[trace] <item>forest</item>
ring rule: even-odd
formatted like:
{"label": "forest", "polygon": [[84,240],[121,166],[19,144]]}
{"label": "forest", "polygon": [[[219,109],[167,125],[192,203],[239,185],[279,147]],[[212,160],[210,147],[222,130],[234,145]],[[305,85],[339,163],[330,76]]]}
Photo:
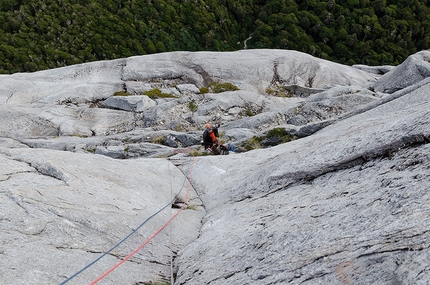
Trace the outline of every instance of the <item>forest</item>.
{"label": "forest", "polygon": [[325,59],[344,64],[396,65],[415,52],[430,48],[430,11],[426,0],[325,0],[303,0],[299,1],[287,0],[128,0],[1,0],[0,5],[0,73],[8,74],[49,69],[86,62],[173,51],[230,51],[261,48],[297,50]]}

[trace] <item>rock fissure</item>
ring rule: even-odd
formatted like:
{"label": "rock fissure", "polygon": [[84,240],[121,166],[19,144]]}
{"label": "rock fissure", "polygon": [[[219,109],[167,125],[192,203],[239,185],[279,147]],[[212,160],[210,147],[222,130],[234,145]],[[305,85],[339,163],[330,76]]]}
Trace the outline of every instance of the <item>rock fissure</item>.
{"label": "rock fissure", "polygon": [[14,94],[12,91],[11,94],[7,97],[6,102],[7,103],[10,101]]}
{"label": "rock fissure", "polygon": [[[68,186],[67,182],[68,178],[67,175],[57,168],[48,162],[43,162],[27,161],[24,159],[13,157],[12,158],[13,160],[24,163],[36,170],[39,173],[45,176],[51,177],[58,180],[63,181]],[[24,171],[20,173],[30,173],[33,171]]]}
{"label": "rock fissure", "polygon": [[[87,252],[87,253],[101,255],[106,254],[106,251],[95,250],[91,249],[86,249],[81,247],[77,247],[61,245],[60,246],[56,246],[54,247],[60,250],[75,250]],[[123,260],[127,255],[122,254],[118,252],[113,251],[108,253],[107,254],[107,255],[115,258],[121,260]],[[139,264],[143,263],[132,259],[129,259],[126,261],[135,263]]]}
{"label": "rock fissure", "polygon": [[274,61],[273,64],[273,76],[271,81],[271,85],[273,85],[282,84],[283,82],[278,72],[278,67],[279,63],[276,61]]}
{"label": "rock fissure", "polygon": [[[197,64],[193,63],[187,63],[183,61],[178,62],[183,66],[192,70],[197,74],[201,76],[203,80],[202,84],[205,86],[207,86],[212,82],[212,78],[210,74],[206,71],[205,70],[202,65]],[[199,84],[196,79],[189,78],[193,84]]]}
{"label": "rock fissure", "polygon": [[299,284],[305,284],[306,282],[320,278],[333,273],[329,272],[320,271],[318,272],[313,274],[313,275],[301,280]]}
{"label": "rock fissure", "polygon": [[17,172],[6,173],[2,175],[6,176],[6,179],[1,179],[0,177],[0,181],[6,181],[10,179],[15,175],[24,174],[32,173],[35,171],[15,171]]}
{"label": "rock fissure", "polygon": [[357,258],[365,258],[382,254],[392,253],[399,252],[403,252],[420,251],[430,248],[428,247],[429,246],[425,247],[414,248],[407,246],[404,247],[391,249],[392,250],[387,250],[375,251],[368,253],[358,255]]}
{"label": "rock fissure", "polygon": [[48,223],[45,223],[43,227],[38,229],[35,231],[28,231],[30,230],[25,231],[19,230],[17,229],[16,231],[24,235],[35,236],[41,235],[45,230]]}
{"label": "rock fissure", "polygon": [[[335,165],[330,165],[326,167],[321,171],[316,172],[312,171],[306,172],[296,172],[295,175],[290,176],[295,178],[283,185],[284,186],[277,187],[265,194],[256,198],[250,195],[243,197],[240,201],[242,201],[249,198],[258,199],[266,197],[271,194],[281,191],[286,190],[291,187],[303,184],[309,184],[316,179],[329,173],[352,168],[367,163],[370,161],[393,156],[401,150],[418,147],[429,143],[428,139],[423,134],[410,137],[402,138],[396,142],[385,146],[374,152],[368,152],[357,155],[359,156]],[[276,180],[277,185],[282,180],[276,177],[271,177],[271,180]],[[387,181],[387,183],[392,183],[392,181]],[[238,200],[234,202],[239,202]]]}
{"label": "rock fissure", "polygon": [[155,264],[165,266],[170,266],[170,263],[163,263],[159,261],[155,260],[150,260],[149,263],[151,264]]}
{"label": "rock fissure", "polygon": [[54,166],[49,163],[40,163],[42,164],[36,163],[29,163],[30,166],[35,168],[40,174],[62,181],[67,185],[68,178],[66,174],[62,172]]}
{"label": "rock fissure", "polygon": [[62,219],[66,220],[70,223],[79,225],[86,229],[89,229],[95,232],[97,236],[105,236],[109,234],[109,232],[103,231],[93,226],[88,218],[84,218],[81,220],[77,217],[72,217],[74,216],[69,217],[60,213],[52,207],[48,209],[49,212]]}
{"label": "rock fissure", "polygon": [[223,276],[221,276],[218,278],[211,280],[209,280],[207,284],[209,285],[214,283],[217,284],[218,284],[219,281],[222,280],[221,282],[225,281],[224,280],[228,282],[229,279],[233,277],[233,276],[237,274],[242,273],[242,271],[235,271],[237,272],[233,272],[223,273]]}
{"label": "rock fissure", "polygon": [[27,209],[23,206],[21,202],[23,197],[19,195],[15,195],[9,192],[6,192],[6,196],[18,206],[19,206],[19,208],[23,209],[26,214],[28,215],[29,213]]}

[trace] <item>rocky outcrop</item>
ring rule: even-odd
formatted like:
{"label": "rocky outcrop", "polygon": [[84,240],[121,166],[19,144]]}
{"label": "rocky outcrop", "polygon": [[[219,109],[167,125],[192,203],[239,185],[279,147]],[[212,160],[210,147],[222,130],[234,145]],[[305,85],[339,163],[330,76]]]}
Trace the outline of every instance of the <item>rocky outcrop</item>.
{"label": "rocky outcrop", "polygon": [[[178,278],[176,284],[376,284],[425,284],[430,278],[430,273],[422,262],[430,257],[429,236],[430,222],[426,202],[430,197],[428,191],[430,184],[430,139],[428,95],[430,84],[398,99],[374,109],[338,122],[306,138],[255,153],[251,152],[241,155],[240,160],[232,160],[224,157],[198,160],[193,176],[194,185],[199,192],[207,211],[199,239],[180,252],[178,261]],[[206,177],[208,172],[212,174],[209,182]]]}
{"label": "rocky outcrop", "polygon": [[[205,122],[220,124],[223,132],[230,134],[223,139],[241,147],[253,136],[258,136],[272,128],[289,124],[297,126],[339,115],[367,102],[360,94],[350,95],[357,90],[332,91],[336,94],[330,95],[333,86],[361,86],[362,94],[377,93],[365,91],[379,76],[364,71],[315,58],[301,52],[277,50],[248,50],[220,54],[211,52],[178,52],[91,63],[27,74],[13,74],[0,81],[0,100],[5,111],[1,113],[2,120],[9,122],[0,127],[0,136],[23,139],[44,140],[39,145],[62,145],[69,150],[85,150],[116,157],[159,156],[170,156],[163,147],[158,154],[154,152],[154,147],[147,145],[131,146],[127,143],[130,137],[140,136],[139,141],[151,142],[156,138],[155,131],[177,131],[188,137],[195,137],[195,132],[201,132]],[[185,142],[169,132],[158,139],[171,149],[170,155],[176,152],[176,148],[185,148],[197,144],[195,140]],[[229,84],[240,90],[219,93],[201,92],[200,88],[210,89],[215,84]],[[317,101],[312,95],[308,104],[306,97],[324,90],[327,98]],[[155,91],[170,97],[164,98],[157,96],[152,99],[142,93]],[[112,153],[111,145],[123,147],[124,152],[118,148]],[[242,128],[248,129],[247,136],[243,136]],[[76,137],[89,139],[76,140]],[[101,140],[92,139],[103,136]],[[28,115],[21,117],[20,112]],[[310,117],[305,120],[303,115]]]}
{"label": "rocky outcrop", "polygon": [[[122,244],[113,250],[97,264],[74,279],[71,284],[89,283],[127,255],[146,239],[173,214],[178,210],[171,207],[170,202],[178,192],[180,200],[184,200],[187,189],[180,189],[184,182],[184,176],[168,160],[126,160],[116,161],[105,156],[83,153],[27,148],[1,149],[0,161],[1,167],[0,181],[1,205],[1,271],[0,284],[58,284],[100,256],[133,231],[146,219],[166,205],[169,205]],[[126,271],[115,273],[112,280],[125,280],[126,285],[133,280],[146,283],[161,278],[168,278],[172,254],[184,245],[197,237],[200,220],[204,211],[195,192],[191,189],[189,206],[193,205],[193,210],[188,209],[163,232],[157,238],[168,243],[153,243],[144,256],[137,257],[128,262]],[[181,226],[179,234],[171,235],[175,228]]]}
{"label": "rocky outcrop", "polygon": [[381,92],[388,93],[392,93],[399,90],[403,89],[409,86],[413,85],[426,78],[430,76],[430,51],[426,50],[417,53],[409,57],[401,64],[399,66],[383,76],[375,85],[375,90]]}
{"label": "rocky outcrop", "polygon": [[382,66],[371,66],[356,64],[358,65],[353,65],[353,67],[370,73],[382,75],[385,74],[395,68],[395,66],[390,66],[386,65]]}
{"label": "rocky outcrop", "polygon": [[[180,284],[423,284],[430,280],[429,259],[430,148],[429,73],[424,51],[414,55],[397,67],[348,67],[293,51],[271,50],[247,50],[235,52],[176,52],[97,62],[26,74],[0,76],[0,237],[0,284],[88,284],[127,257],[121,265],[104,278],[112,284],[151,284],[159,281]],[[202,128],[207,121],[220,125],[221,139],[237,147],[239,152],[224,156],[190,157],[189,152],[199,152]],[[269,135],[273,131],[286,134],[289,142]],[[264,148],[248,151],[252,141],[259,141]]]}

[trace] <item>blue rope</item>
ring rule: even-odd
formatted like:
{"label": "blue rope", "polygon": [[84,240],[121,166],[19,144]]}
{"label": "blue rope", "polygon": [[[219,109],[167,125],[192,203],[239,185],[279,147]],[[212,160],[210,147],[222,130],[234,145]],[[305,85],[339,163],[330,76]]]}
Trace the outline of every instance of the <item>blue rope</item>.
{"label": "blue rope", "polygon": [[[185,175],[184,181],[179,192],[178,192],[170,202],[156,212],[150,216],[140,224],[140,225],[124,238],[110,249],[92,262],[87,265],[77,272],[65,280],[61,283],[58,285],[62,285],[65,284],[93,265],[105,256],[111,252],[125,241],[131,236],[135,233],[145,224],[151,219],[162,211],[167,207],[173,204],[174,202],[182,191],[187,180],[187,178]],[[189,162],[187,173],[189,173],[191,163],[190,164]],[[190,158],[190,162],[191,162],[191,157]]]}

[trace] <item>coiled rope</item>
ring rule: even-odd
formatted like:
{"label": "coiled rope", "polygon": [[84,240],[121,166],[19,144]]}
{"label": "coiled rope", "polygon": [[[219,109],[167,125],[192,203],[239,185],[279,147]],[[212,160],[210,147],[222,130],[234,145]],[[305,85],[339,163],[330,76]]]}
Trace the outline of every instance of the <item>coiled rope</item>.
{"label": "coiled rope", "polygon": [[58,285],[65,284],[74,278],[93,265],[105,256],[107,255],[124,242],[141,228],[145,224],[150,220],[166,208],[174,203],[182,191],[184,187],[186,181],[188,181],[188,188],[186,194],[186,200],[183,204],[179,211],[168,220],[162,227],[140,246],[134,251],[116,265],[114,266],[101,276],[90,284],[95,284],[128,259],[147,244],[151,240],[175,218],[185,207],[188,201],[189,191],[191,186],[192,168],[191,166],[194,162],[194,157],[190,157],[188,165],[188,179],[185,175],[184,181],[179,192],[175,196],[170,202],[153,214],[143,221],[140,225],[124,238],[121,240],[110,249],[104,253],[99,257],[68,278]]}

